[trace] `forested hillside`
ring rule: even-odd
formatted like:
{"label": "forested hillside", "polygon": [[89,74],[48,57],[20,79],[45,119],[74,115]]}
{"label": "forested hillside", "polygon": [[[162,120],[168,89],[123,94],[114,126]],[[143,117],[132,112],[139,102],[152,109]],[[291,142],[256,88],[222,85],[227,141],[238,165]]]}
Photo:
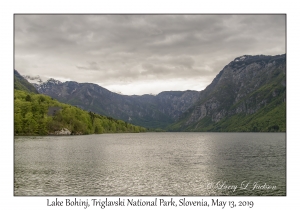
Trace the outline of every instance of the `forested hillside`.
{"label": "forested hillside", "polygon": [[[63,128],[66,128],[72,132],[72,134],[94,134],[107,133],[130,132],[144,132],[147,130],[141,127],[132,125],[120,120],[113,119],[90,112],[84,111],[79,108],[69,105],[61,103],[47,96],[40,94],[36,94],[25,92],[26,91],[15,90],[14,95],[14,135],[44,135],[53,134]],[[48,109],[54,107],[59,110],[54,115],[48,114]]]}

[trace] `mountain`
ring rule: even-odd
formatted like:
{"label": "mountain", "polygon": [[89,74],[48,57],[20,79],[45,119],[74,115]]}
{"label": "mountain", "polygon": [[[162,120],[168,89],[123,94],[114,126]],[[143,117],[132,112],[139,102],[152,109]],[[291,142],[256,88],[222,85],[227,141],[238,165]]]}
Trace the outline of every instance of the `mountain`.
{"label": "mountain", "polygon": [[18,90],[22,90],[27,92],[38,93],[38,92],[35,87],[19,74],[18,71],[14,70],[14,89]]}
{"label": "mountain", "polygon": [[35,86],[40,93],[48,95],[62,102],[74,105],[86,110],[119,119],[138,125],[149,128],[162,128],[171,131],[286,131],[286,54],[274,56],[258,55],[245,55],[238,57],[224,67],[211,83],[202,91],[166,91],[162,92],[157,95],[127,96],[114,93],[98,85],[89,83],[78,83],[73,81],[63,82],[52,79],[40,84],[35,84]]}
{"label": "mountain", "polygon": [[196,103],[184,113],[177,122],[169,126],[169,130],[184,131],[276,131],[286,131],[286,55],[269,56],[259,55],[254,56],[246,55],[237,58],[225,66],[206,89],[202,91],[200,96]]}
{"label": "mountain", "polygon": [[153,95],[132,96],[122,95],[112,92],[98,85],[90,83],[79,83],[72,81],[62,82],[52,79],[50,79],[43,83],[34,85],[40,93],[44,94],[56,99],[61,102],[71,104],[86,110],[92,111],[99,114],[123,120],[141,126],[151,128],[163,128],[174,122],[198,99],[200,92],[187,90],[188,91],[165,91],[155,96]]}
{"label": "mountain", "polygon": [[[112,133],[139,132],[145,132],[146,128],[133,125],[123,121],[85,111],[77,107],[67,104],[61,103],[48,96],[41,94],[37,94],[37,90],[15,70],[14,73],[14,135],[38,135],[59,134],[89,134]],[[59,84],[54,81],[50,80],[49,84]]]}

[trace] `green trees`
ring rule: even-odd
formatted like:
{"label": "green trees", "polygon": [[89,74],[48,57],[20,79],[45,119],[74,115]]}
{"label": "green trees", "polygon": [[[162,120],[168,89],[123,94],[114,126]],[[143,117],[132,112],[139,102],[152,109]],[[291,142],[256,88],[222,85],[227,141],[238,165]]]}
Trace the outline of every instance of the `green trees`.
{"label": "green trees", "polygon": [[[34,94],[18,90],[15,89],[14,98],[14,135],[40,135],[55,134],[53,133],[67,127],[73,134],[94,134],[124,132],[144,132],[147,130],[141,127],[132,125],[120,120],[118,120],[82,110],[76,107],[61,103],[47,96],[39,94]],[[49,107],[60,107],[60,109],[52,116],[47,115]]]}

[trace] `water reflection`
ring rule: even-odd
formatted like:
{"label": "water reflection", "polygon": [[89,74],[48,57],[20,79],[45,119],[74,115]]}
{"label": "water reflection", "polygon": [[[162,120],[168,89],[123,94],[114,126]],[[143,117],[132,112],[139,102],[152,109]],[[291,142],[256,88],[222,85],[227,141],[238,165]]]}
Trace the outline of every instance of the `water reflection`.
{"label": "water reflection", "polygon": [[[285,133],[273,134],[231,133],[145,133],[141,134],[110,134],[64,137],[57,137],[15,138],[15,195],[141,195],[272,195],[285,195]],[[266,183],[278,186],[276,190],[255,190],[243,189],[229,190],[226,185],[239,185],[244,181]],[[211,186],[218,186],[221,190]]]}

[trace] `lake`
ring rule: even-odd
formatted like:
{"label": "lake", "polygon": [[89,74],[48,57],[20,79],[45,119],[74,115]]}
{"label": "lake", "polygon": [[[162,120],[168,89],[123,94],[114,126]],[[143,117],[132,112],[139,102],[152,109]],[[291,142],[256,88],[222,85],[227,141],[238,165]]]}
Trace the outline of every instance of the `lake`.
{"label": "lake", "polygon": [[144,195],[151,196],[160,196],[164,195],[175,196],[238,195],[282,195],[286,195],[286,133],[188,133],[150,133],[110,134],[75,136],[14,137],[14,195],[38,195],[57,196],[61,195],[76,196],[140,196]]}

